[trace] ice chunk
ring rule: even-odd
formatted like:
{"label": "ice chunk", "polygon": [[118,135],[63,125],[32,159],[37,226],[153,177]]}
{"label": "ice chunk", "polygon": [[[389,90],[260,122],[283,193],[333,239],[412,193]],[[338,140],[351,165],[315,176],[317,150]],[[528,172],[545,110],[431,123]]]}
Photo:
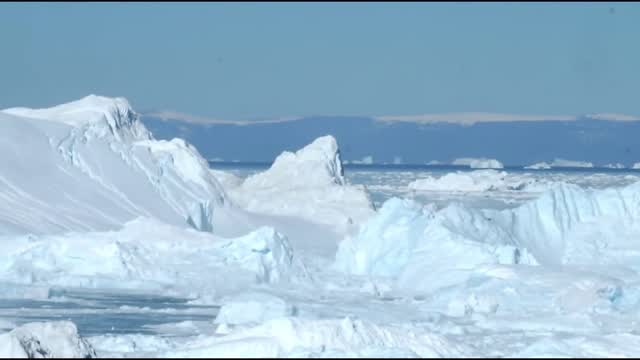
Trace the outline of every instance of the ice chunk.
{"label": "ice chunk", "polygon": [[87,341],[79,336],[75,324],[69,321],[58,321],[56,322],[40,322],[28,323],[16,328],[8,333],[0,334],[0,357],[23,358],[92,358],[96,357],[95,351]]}

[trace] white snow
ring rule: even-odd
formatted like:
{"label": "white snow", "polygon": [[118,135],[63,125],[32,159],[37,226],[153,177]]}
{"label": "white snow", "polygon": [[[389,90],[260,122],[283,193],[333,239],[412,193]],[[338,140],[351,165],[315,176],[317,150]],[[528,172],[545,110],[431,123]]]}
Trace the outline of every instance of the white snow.
{"label": "white snow", "polygon": [[475,169],[501,169],[505,166],[499,161],[495,159],[479,158],[458,158],[453,161],[451,165],[459,165],[468,166]]}
{"label": "white snow", "polygon": [[87,341],[78,335],[77,328],[72,322],[66,321],[59,321],[57,322],[37,322],[25,324],[10,331],[0,335],[0,357],[5,358],[87,358],[96,357],[95,351]]}

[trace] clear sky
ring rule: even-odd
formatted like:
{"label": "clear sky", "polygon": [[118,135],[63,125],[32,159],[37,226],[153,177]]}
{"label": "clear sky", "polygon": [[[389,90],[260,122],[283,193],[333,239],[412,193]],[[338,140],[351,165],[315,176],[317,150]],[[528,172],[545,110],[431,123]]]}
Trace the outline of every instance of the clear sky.
{"label": "clear sky", "polygon": [[577,114],[593,112],[615,112],[640,115],[640,3],[626,3],[297,3],[188,3],[68,3],[33,4],[1,3],[0,8],[0,108],[15,106],[44,107],[73,100],[92,93],[110,96],[125,96],[138,111],[167,110],[226,119],[258,118],[303,115],[403,115],[446,112],[501,112],[521,114]]}

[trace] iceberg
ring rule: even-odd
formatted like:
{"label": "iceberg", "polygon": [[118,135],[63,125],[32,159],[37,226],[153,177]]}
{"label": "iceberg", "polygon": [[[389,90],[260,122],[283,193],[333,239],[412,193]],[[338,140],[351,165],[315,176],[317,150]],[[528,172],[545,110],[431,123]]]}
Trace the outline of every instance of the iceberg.
{"label": "iceberg", "polygon": [[496,191],[513,191],[524,190],[527,186],[536,182],[536,179],[526,179],[509,177],[507,172],[492,170],[477,170],[469,172],[462,172],[448,173],[443,176],[439,177],[428,176],[424,178],[415,180],[407,185],[408,189],[418,191],[450,191],[473,192]]}
{"label": "iceberg", "polygon": [[233,201],[251,212],[272,215],[296,216],[318,224],[329,225],[341,233],[349,231],[374,214],[374,207],[364,187],[348,184],[344,176],[338,145],[332,136],[324,136],[315,140],[310,144],[294,153],[287,151],[278,156],[268,170],[248,177],[239,187],[228,191]]}
{"label": "iceberg", "polygon": [[452,162],[452,165],[459,165],[468,166],[475,169],[501,169],[505,166],[499,161],[495,159],[479,158],[460,158],[456,159]]}
{"label": "iceberg", "polygon": [[605,168],[616,169],[623,169],[626,167],[622,164],[620,163],[616,163],[614,164],[608,164],[604,165]]}
{"label": "iceberg", "polygon": [[[4,155],[0,167],[0,234],[48,234],[75,231],[102,231],[115,229],[140,216],[153,217],[173,225],[196,225],[201,230],[211,230],[211,224],[188,220],[209,216],[214,207],[225,206],[226,195],[219,183],[209,172],[207,163],[192,146],[181,140],[156,141],[139,120],[137,115],[123,98],[108,98],[91,95],[80,100],[47,109],[12,108],[0,111],[0,150]],[[209,214],[193,213],[202,210]]]}
{"label": "iceberg", "polygon": [[590,162],[580,161],[569,160],[557,158],[556,160],[555,158],[551,164],[551,167],[558,167],[579,168],[592,168],[594,167],[593,163]]}
{"label": "iceberg", "polygon": [[540,162],[527,166],[523,167],[526,169],[540,170],[541,169],[551,169],[552,167],[551,165],[545,162]]}

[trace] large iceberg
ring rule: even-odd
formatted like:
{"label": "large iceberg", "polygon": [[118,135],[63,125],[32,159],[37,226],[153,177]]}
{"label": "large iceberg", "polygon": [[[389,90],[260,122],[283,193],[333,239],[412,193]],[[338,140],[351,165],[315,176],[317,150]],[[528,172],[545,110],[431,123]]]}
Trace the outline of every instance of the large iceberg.
{"label": "large iceberg", "polygon": [[373,205],[364,187],[348,184],[344,176],[340,153],[335,139],[331,136],[323,136],[294,153],[286,151],[276,158],[269,170],[247,177],[241,186],[229,190],[230,195],[235,202],[252,212],[273,215],[296,216],[318,224],[328,225],[340,232],[348,232],[358,224],[369,218],[374,212]]}
{"label": "large iceberg", "polygon": [[108,98],[91,95],[80,100],[47,109],[14,108],[0,111],[0,153],[4,154],[0,167],[0,234],[19,234],[23,233],[46,234],[74,231],[97,231],[114,229],[139,216],[154,217],[164,222],[177,225],[189,223],[201,230],[211,230],[210,218],[214,207],[225,204],[224,190],[209,172],[207,163],[193,147],[181,140],[156,141],[139,120],[137,115],[123,98]]}

